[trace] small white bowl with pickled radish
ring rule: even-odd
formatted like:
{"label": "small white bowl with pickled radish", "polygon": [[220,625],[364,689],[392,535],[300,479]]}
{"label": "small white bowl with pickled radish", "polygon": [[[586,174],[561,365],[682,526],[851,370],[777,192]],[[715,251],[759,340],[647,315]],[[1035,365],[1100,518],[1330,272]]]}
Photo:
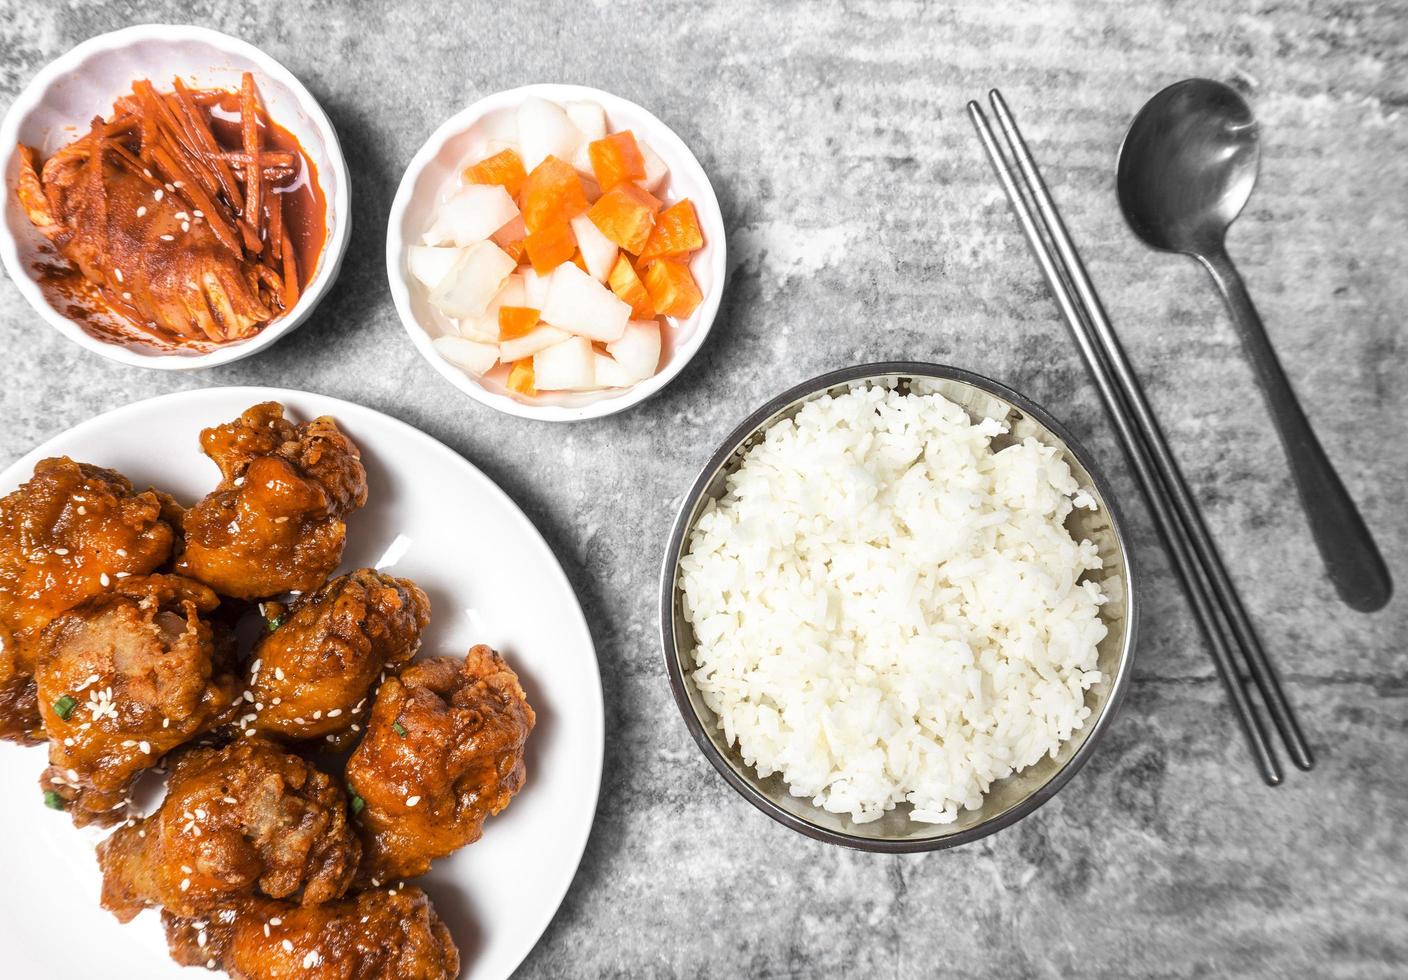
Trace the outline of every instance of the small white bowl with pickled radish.
{"label": "small white bowl with pickled radish", "polygon": [[417,349],[442,376],[475,400],[511,415],[553,421],[583,420],[619,412],[652,396],[672,380],[702,346],[718,311],[726,272],[725,232],[717,199],[702,167],[683,141],[648,110],[597,88],[542,83],[498,93],[473,104],[444,123],[412,159],[393,201],[387,235],[387,273],[398,314]]}

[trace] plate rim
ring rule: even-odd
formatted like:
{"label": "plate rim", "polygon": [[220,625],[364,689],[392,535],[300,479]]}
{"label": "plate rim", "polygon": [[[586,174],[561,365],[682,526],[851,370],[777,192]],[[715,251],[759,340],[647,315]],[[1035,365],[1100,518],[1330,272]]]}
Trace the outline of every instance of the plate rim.
{"label": "plate rim", "polygon": [[300,389],[255,386],[219,386],[179,390],[149,397],[101,412],[50,436],[0,470],[0,491],[23,478],[37,461],[51,454],[59,442],[99,427],[101,423],[117,421],[159,403],[195,402],[223,397],[250,397],[250,404],[272,400],[285,404],[289,400],[306,399],[330,406],[335,410],[351,409],[353,413],[369,413],[386,422],[403,437],[421,442],[433,451],[447,454],[467,469],[518,516],[573,599],[575,624],[583,634],[598,684],[587,692],[592,702],[597,737],[591,739],[596,773],[580,839],[574,843],[575,859],[542,924],[503,976],[509,978],[535,949],[558,914],[577,877],[595,826],[605,762],[605,706],[599,656],[578,594],[555,552],[531,519],[504,489],[462,454],[440,440],[409,423],[371,407],[338,397]]}

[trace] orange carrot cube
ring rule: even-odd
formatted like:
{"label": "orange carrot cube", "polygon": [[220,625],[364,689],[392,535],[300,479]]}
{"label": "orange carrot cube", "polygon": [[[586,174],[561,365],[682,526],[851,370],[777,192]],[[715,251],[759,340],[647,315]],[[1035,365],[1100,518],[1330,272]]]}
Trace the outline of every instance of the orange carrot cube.
{"label": "orange carrot cube", "polygon": [[550,225],[528,236],[524,241],[525,250],[535,273],[541,276],[546,275],[562,263],[571,260],[576,249],[575,239],[568,224],[563,223]]}
{"label": "orange carrot cube", "polygon": [[691,201],[684,199],[657,214],[655,225],[639,257],[642,262],[657,258],[682,256],[701,248],[704,242],[695,209]]}
{"label": "orange carrot cube", "polygon": [[619,255],[608,277],[608,284],[617,297],[631,306],[633,319],[649,319],[655,315],[654,305],[649,294],[627,256]]}
{"label": "orange carrot cube", "polygon": [[638,186],[624,182],[607,191],[587,212],[589,218],[608,239],[632,254],[639,254],[649,238],[661,202]]}
{"label": "orange carrot cube", "polygon": [[645,163],[632,132],[628,130],[609,135],[588,145],[588,153],[592,168],[602,191],[606,191],[620,183],[645,179]]}
{"label": "orange carrot cube", "polygon": [[581,180],[572,165],[554,156],[548,156],[528,176],[523,185],[520,204],[520,210],[529,234],[541,231],[550,226],[566,226],[572,218],[588,210],[589,206]]}
{"label": "orange carrot cube", "polygon": [[526,396],[533,396],[537,394],[532,358],[530,357],[513,362],[507,380],[507,386],[510,390]]}
{"label": "orange carrot cube", "polygon": [[527,176],[523,163],[517,152],[511,149],[506,149],[465,169],[464,178],[467,182],[475,184],[495,184],[503,186],[509,195],[516,198]]}
{"label": "orange carrot cube", "polygon": [[644,278],[644,284],[650,296],[655,313],[681,319],[688,317],[702,301],[703,297],[688,267],[682,262],[670,259],[658,259],[647,268]]}
{"label": "orange carrot cube", "polygon": [[536,328],[540,318],[540,310],[528,307],[502,306],[498,311],[499,341],[510,340],[524,336]]}

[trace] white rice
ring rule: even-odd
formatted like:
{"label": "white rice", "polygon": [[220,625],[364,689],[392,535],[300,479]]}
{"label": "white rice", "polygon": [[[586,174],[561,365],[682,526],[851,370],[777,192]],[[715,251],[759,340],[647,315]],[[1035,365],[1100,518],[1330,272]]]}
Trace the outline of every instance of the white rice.
{"label": "white rice", "polygon": [[939,395],[865,386],[807,403],[794,419],[775,423],[728,478],[725,496],[701,513],[681,563],[684,614],[697,636],[694,679],[728,739],[763,778],[779,771],[793,794],[864,823],[907,800],[913,821],[951,823],[961,808],[977,809],[992,782],[1054,754],[1089,717],[1084,692],[1099,680],[1096,647],[1107,631],[1099,616],[1100,586],[1079,577],[1102,566],[1093,543],[1073,540],[1063,523],[1075,505],[1095,507],[1056,450],[1029,438],[994,453],[989,442],[1006,428],[990,418],[973,424],[963,409]]}

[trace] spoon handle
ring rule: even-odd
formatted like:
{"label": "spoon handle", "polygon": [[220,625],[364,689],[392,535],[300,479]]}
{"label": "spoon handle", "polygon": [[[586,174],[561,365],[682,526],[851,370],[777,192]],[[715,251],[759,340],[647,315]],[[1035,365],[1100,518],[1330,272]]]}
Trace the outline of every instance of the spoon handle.
{"label": "spoon handle", "polygon": [[1291,470],[1316,543],[1333,584],[1343,602],[1362,613],[1382,608],[1392,595],[1392,581],[1384,561],[1364,521],[1311,428],[1283,370],[1242,279],[1224,249],[1219,248],[1197,258],[1205,265],[1222,293],[1254,367],[1291,466]]}

